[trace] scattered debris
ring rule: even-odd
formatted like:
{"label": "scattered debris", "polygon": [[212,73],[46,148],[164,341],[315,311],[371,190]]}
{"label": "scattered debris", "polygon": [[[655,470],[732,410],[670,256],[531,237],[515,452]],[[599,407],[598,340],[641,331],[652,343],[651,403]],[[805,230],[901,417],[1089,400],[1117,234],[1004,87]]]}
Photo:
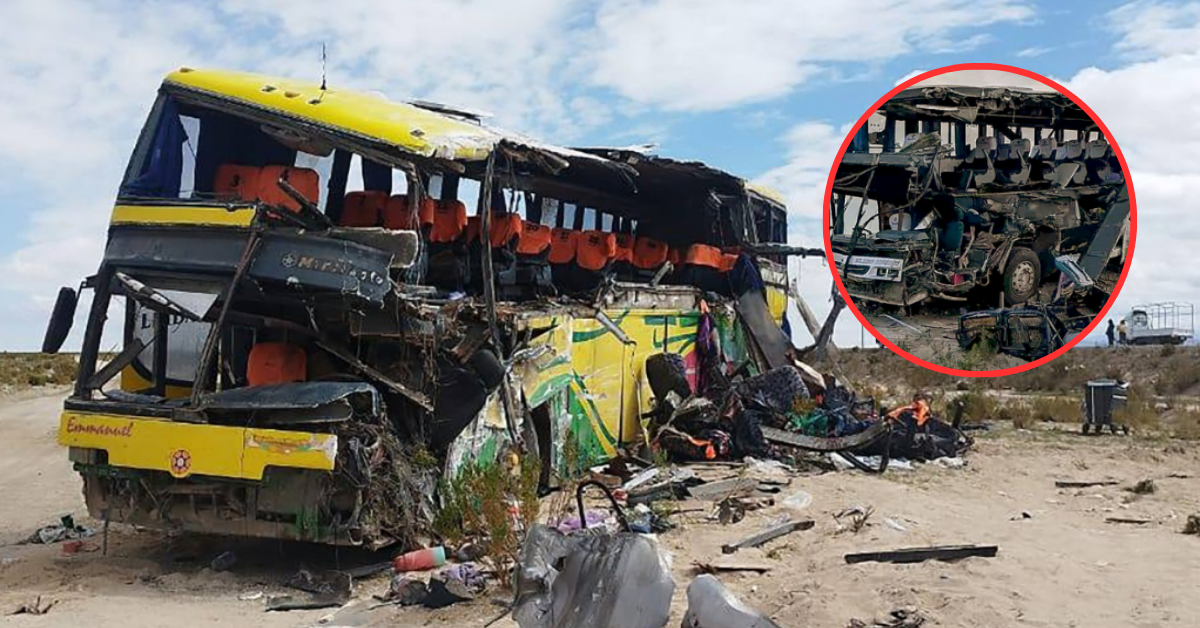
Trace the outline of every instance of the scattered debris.
{"label": "scattered debris", "polygon": [[63,541],[85,539],[94,536],[95,531],[90,528],[78,525],[74,522],[73,516],[68,514],[61,517],[59,523],[45,526],[39,529],[22,543],[51,544]]}
{"label": "scattered debris", "polygon": [[566,535],[538,523],[531,528],[521,549],[517,571],[516,599],[512,616],[520,628],[606,628],[613,625],[628,628],[662,628],[669,619],[671,598],[675,588],[665,559],[655,541],[645,536],[631,533]]}
{"label": "scattered debris", "polygon": [[759,481],[753,478],[743,477],[737,477],[719,481],[709,482],[688,488],[689,495],[695,499],[715,501],[731,497],[748,494],[756,489],[759,485]]}
{"label": "scattered debris", "polygon": [[238,601],[255,601],[263,598],[265,594],[261,591],[256,591],[244,593],[238,596]]}
{"label": "scattered debris", "polygon": [[1145,479],[1138,482],[1128,490],[1136,495],[1146,495],[1155,493],[1157,491],[1157,487],[1152,479]]}
{"label": "scattered debris", "polygon": [[1010,518],[1011,521],[1019,521],[1031,519],[1034,517],[1030,512],[1026,511],[1022,511],[1022,512]]}
{"label": "scattered debris", "polygon": [[764,573],[773,569],[772,565],[766,563],[756,562],[736,562],[720,559],[707,562],[697,561],[693,562],[694,569],[699,573],[715,574],[725,572],[749,572]]}
{"label": "scattered debris", "polygon": [[738,599],[722,585],[718,579],[708,573],[697,577],[689,586],[687,592],[688,605],[680,628],[781,628],[779,625],[758,611],[749,607]]}
{"label": "scattered debris", "polygon": [[423,580],[414,578],[405,574],[395,574],[389,584],[389,588],[386,595],[376,597],[382,601],[390,602],[404,606],[411,606],[423,604],[429,592],[427,583]]}
{"label": "scattered debris", "polygon": [[39,595],[33,600],[19,605],[8,614],[11,615],[17,615],[21,614],[36,615],[44,615],[59,601],[56,599],[49,599]]}
{"label": "scattered debris", "polygon": [[1153,523],[1153,521],[1149,519],[1118,517],[1108,517],[1104,520],[1108,523],[1142,525]]}
{"label": "scattered debris", "polygon": [[815,526],[815,522],[809,518],[802,520],[789,520],[771,526],[755,534],[734,543],[722,545],[722,553],[731,554],[748,547],[757,547],[767,542],[799,530],[808,530]]}
{"label": "scattered debris", "polygon": [[1194,514],[1188,516],[1184,527],[1181,533],[1188,535],[1200,535],[1200,514]]}
{"label": "scattered debris", "polygon": [[443,608],[460,602],[473,600],[476,594],[463,581],[441,575],[430,580],[428,584],[428,592],[421,604],[427,608],[434,609]]}
{"label": "scattered debris", "polygon": [[905,527],[893,518],[885,518],[884,523],[889,527],[897,531],[902,532],[907,532],[907,528]]}
{"label": "scattered debris", "polygon": [[231,551],[225,551],[210,561],[210,567],[213,571],[218,572],[225,571],[231,568],[238,561],[235,553]]}
{"label": "scattered debris", "polygon": [[872,620],[867,621],[852,619],[849,623],[847,628],[917,628],[925,623],[925,618],[914,608],[909,608],[893,610],[885,616],[878,616]]}
{"label": "scattered debris", "polygon": [[327,594],[342,591],[348,595],[351,588],[352,581],[351,576],[344,572],[331,571],[318,575],[307,569],[301,569],[284,582],[284,586],[315,594]]}
{"label": "scattered debris", "polygon": [[1112,486],[1120,484],[1115,480],[1056,480],[1055,483],[1056,488],[1084,488],[1102,486]]}
{"label": "scattered debris", "polygon": [[395,557],[392,562],[392,566],[395,572],[422,571],[441,566],[446,564],[446,547],[439,546],[437,547],[415,550]]}
{"label": "scattered debris", "polygon": [[811,504],[813,497],[808,493],[801,490],[780,501],[780,506],[786,509],[797,511],[807,508]]}
{"label": "scattered debris", "polygon": [[848,564],[867,562],[915,563],[929,560],[952,561],[970,557],[994,557],[998,551],[998,546],[957,545],[959,546],[941,546],[910,548],[888,551],[847,554],[844,558]]}
{"label": "scattered debris", "polygon": [[839,532],[848,529],[842,523],[842,519],[847,518],[851,519],[849,529],[856,534],[864,528],[874,512],[873,507],[869,506],[853,506],[833,515],[838,527]]}

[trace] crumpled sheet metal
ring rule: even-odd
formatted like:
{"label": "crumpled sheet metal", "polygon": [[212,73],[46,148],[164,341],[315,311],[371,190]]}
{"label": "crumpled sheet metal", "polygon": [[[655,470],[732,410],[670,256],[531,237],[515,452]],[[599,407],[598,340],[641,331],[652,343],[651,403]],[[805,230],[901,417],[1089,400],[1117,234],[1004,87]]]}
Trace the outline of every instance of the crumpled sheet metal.
{"label": "crumpled sheet metal", "polygon": [[717,578],[707,573],[697,577],[689,586],[687,592],[688,607],[680,628],[782,628],[778,624],[758,611],[744,604],[723,586]]}
{"label": "crumpled sheet metal", "polygon": [[627,533],[597,535],[585,533],[568,536],[542,525],[536,525],[531,529],[521,550],[517,583],[517,599],[512,616],[520,628],[662,628],[669,621],[671,600],[675,587],[666,559],[652,539],[639,535]]}

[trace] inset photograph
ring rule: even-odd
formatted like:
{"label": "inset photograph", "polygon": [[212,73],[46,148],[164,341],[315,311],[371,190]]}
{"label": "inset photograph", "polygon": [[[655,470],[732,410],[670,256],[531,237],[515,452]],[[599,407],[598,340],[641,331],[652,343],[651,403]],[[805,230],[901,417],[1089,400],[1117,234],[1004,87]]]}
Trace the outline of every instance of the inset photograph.
{"label": "inset photograph", "polygon": [[1131,257],[1134,214],[1129,178],[1114,140],[1084,106],[1046,82],[1021,74],[998,71],[963,71],[938,74],[899,91],[881,105],[855,131],[832,176],[828,204],[829,246],[841,291],[879,342],[949,371],[1002,371],[1050,356],[1091,326],[1115,296]]}

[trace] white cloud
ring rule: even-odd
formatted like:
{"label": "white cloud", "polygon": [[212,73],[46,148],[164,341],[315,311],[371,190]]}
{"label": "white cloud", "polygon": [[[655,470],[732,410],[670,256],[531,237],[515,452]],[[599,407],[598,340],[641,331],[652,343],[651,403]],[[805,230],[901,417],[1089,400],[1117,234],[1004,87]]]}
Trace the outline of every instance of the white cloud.
{"label": "white cloud", "polygon": [[1020,58],[1034,58],[1042,56],[1054,50],[1052,47],[1027,47],[1016,52],[1016,56]]}
{"label": "white cloud", "polygon": [[631,99],[677,110],[712,110],[781,96],[836,62],[873,63],[918,50],[929,52],[980,44],[979,34],[957,41],[953,36],[958,30],[1031,17],[1033,10],[1018,0],[917,0],[907,3],[879,0],[853,2],[797,3],[790,0],[764,0],[748,4],[718,0],[610,0],[597,11],[597,37],[590,43],[597,64],[593,80]]}
{"label": "white cloud", "polygon": [[1200,36],[1200,3],[1192,2],[1185,3],[1152,1],[1140,1],[1124,5],[1107,14],[1110,28],[1122,36],[1116,46],[1117,50],[1135,58],[1146,59],[1195,52]]}

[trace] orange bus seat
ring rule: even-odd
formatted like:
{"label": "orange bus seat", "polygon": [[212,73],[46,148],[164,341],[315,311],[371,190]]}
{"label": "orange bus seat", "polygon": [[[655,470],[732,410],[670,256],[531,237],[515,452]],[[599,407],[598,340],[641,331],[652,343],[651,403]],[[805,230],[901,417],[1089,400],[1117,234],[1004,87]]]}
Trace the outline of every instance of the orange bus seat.
{"label": "orange bus seat", "polygon": [[480,216],[472,216],[468,218],[465,230],[465,239],[467,243],[472,243],[478,240],[480,235],[482,222]]}
{"label": "orange bus seat", "polygon": [[594,271],[603,270],[616,253],[616,246],[614,234],[601,231],[584,231],[577,239],[576,264],[587,270]]}
{"label": "orange bus seat", "polygon": [[305,381],[307,377],[306,366],[306,353],[302,348],[292,344],[276,342],[261,342],[254,345],[249,352],[247,367],[247,381],[249,386],[257,386]]}
{"label": "orange bus seat", "polygon": [[504,214],[497,214],[493,213],[489,227],[491,244],[496,248],[508,247],[514,239],[519,239],[522,234],[523,222],[520,216],[514,213]]}
{"label": "orange bus seat", "polygon": [[387,193],[375,191],[355,191],[355,192],[346,193],[339,225],[345,227],[366,228],[379,226],[382,212],[388,200]]}
{"label": "orange bus seat", "polygon": [[259,186],[258,199],[267,205],[283,207],[294,212],[299,211],[300,204],[280,188],[277,182],[281,179],[285,180],[303,196],[315,205],[319,203],[320,196],[319,189],[319,174],[313,169],[274,165],[263,167]]}
{"label": "orange bus seat", "polygon": [[702,266],[717,269],[721,268],[721,258],[722,254],[719,248],[701,244],[693,244],[687,249],[682,262],[687,265]]}
{"label": "orange bus seat", "polygon": [[718,268],[719,272],[726,273],[732,271],[736,264],[740,255],[728,253],[723,253],[721,256]]}
{"label": "orange bus seat", "polygon": [[634,251],[635,237],[631,234],[621,233],[615,235],[615,253],[613,257],[614,262],[632,263],[634,258]]}
{"label": "orange bus seat", "polygon": [[220,200],[237,200],[249,202],[256,202],[259,191],[262,169],[258,167],[233,164],[223,164],[218,167],[213,187],[214,193]]}
{"label": "orange bus seat", "polygon": [[517,253],[526,256],[539,256],[551,248],[552,236],[551,228],[537,223],[524,222],[517,247]]}
{"label": "orange bus seat", "polygon": [[423,196],[419,211],[415,217],[411,210],[407,195],[401,194],[390,196],[383,211],[383,218],[382,223],[385,228],[395,230],[416,230],[433,224],[437,203],[434,199]]}
{"label": "orange bus seat", "polygon": [[635,241],[632,261],[634,266],[643,270],[656,270],[668,261],[669,250],[666,244],[660,241],[645,237],[637,237]]}
{"label": "orange bus seat", "polygon": [[453,200],[451,201],[441,201],[435,205],[433,219],[433,225],[430,237],[430,241],[441,243],[452,242],[460,238],[468,223],[465,205],[461,201]]}
{"label": "orange bus seat", "polygon": [[571,262],[575,259],[577,250],[577,240],[578,232],[566,229],[558,228],[553,228],[551,235],[551,245],[548,260],[551,264],[566,264]]}

